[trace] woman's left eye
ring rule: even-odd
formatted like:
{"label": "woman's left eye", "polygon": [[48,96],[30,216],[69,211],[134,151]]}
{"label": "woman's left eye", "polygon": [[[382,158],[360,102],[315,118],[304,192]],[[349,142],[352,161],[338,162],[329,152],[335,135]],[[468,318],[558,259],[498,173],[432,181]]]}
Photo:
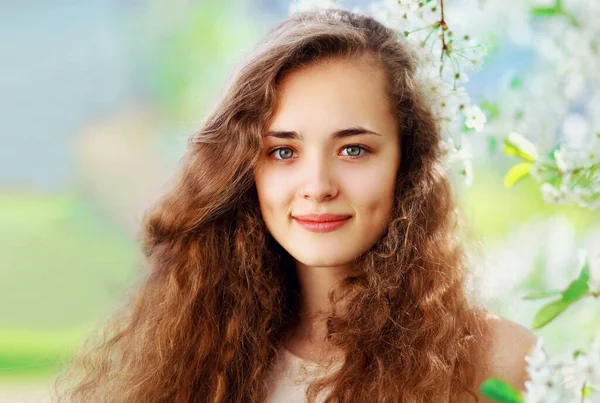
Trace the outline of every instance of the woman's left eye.
{"label": "woman's left eye", "polygon": [[349,151],[349,156],[353,158],[359,158],[363,156],[364,155],[358,155],[355,153],[360,153],[361,150],[365,152],[369,152],[364,147],[357,145],[349,145],[344,147],[344,150],[351,150],[353,151]]}

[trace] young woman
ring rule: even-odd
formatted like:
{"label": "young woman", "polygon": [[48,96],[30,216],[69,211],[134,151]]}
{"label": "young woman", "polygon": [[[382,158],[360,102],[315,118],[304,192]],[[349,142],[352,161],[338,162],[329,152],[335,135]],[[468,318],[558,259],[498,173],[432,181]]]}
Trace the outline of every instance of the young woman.
{"label": "young woman", "polygon": [[[526,379],[526,356],[537,340],[530,331],[470,303],[464,290],[465,260],[457,234],[457,215],[450,185],[441,164],[438,127],[415,78],[415,63],[402,38],[373,19],[343,10],[330,9],[296,14],[277,25],[247,58],[201,129],[190,137],[189,147],[173,187],[147,214],[143,228],[143,246],[150,273],[129,305],[107,326],[103,341],[83,351],[62,380],[75,382],[63,397],[76,402],[303,402],[309,400],[332,402],[485,402],[477,388],[489,376],[499,376],[522,390]],[[304,376],[304,382],[296,385],[297,375]]]}

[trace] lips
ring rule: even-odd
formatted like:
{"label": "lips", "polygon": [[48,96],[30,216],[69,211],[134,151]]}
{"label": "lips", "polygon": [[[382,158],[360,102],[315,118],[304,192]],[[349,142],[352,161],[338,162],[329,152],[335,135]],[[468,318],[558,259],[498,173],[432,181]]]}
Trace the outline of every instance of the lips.
{"label": "lips", "polygon": [[321,214],[310,214],[312,215],[294,216],[294,218],[299,225],[308,230],[314,232],[329,232],[338,229],[348,222],[351,216],[347,215]]}
{"label": "lips", "polygon": [[314,222],[331,222],[344,220],[352,216],[351,215],[329,214],[308,214],[306,215],[298,215],[294,216],[295,219],[303,221]]}

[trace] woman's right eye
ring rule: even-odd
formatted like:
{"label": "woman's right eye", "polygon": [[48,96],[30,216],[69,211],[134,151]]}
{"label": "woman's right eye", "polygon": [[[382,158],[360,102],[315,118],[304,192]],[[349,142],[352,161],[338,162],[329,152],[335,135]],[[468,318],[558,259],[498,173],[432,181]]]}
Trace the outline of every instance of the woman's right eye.
{"label": "woman's right eye", "polygon": [[[280,155],[278,156],[283,158],[275,158],[276,161],[281,161],[290,159],[293,154],[293,150],[291,148],[287,147],[280,147],[270,151],[268,155],[273,155],[271,154]],[[287,155],[288,157],[284,156]],[[285,152],[280,152],[283,151]]]}

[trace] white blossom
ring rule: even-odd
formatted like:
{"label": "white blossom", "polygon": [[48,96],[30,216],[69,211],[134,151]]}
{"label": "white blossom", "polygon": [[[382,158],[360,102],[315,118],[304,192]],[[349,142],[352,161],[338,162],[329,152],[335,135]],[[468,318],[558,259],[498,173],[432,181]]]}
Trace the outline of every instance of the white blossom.
{"label": "white blossom", "polygon": [[520,150],[521,150],[532,157],[532,158],[536,160],[539,158],[536,146],[532,142],[528,140],[522,135],[516,132],[510,132],[508,135],[508,141],[512,144],[516,146]]}
{"label": "white blossom", "polygon": [[591,370],[589,374],[589,380],[591,384],[600,389],[600,331],[598,331],[595,336],[587,351],[587,355]]}
{"label": "white blossom", "polygon": [[589,124],[586,118],[580,114],[574,113],[570,113],[565,118],[563,122],[562,128],[565,142],[572,148],[579,148],[584,147],[589,140],[588,137],[590,133],[589,128]]}
{"label": "white blossom", "polygon": [[563,196],[561,192],[549,183],[543,183],[540,188],[544,201],[549,204],[554,204],[558,203],[563,200]]}
{"label": "white blossom", "polygon": [[477,132],[482,132],[484,126],[487,121],[487,119],[485,115],[478,106],[474,105],[465,109],[464,114],[466,116],[465,125],[469,128],[473,129]]}
{"label": "white blossom", "polygon": [[[411,0],[397,0],[393,2],[397,5],[399,12],[404,13],[408,13],[417,11],[419,8],[419,1]],[[435,1],[431,3],[433,3],[433,5],[435,5]],[[390,3],[389,1],[386,3]]]}
{"label": "white blossom", "polygon": [[565,77],[564,89],[564,93],[566,97],[572,100],[578,99],[583,93],[585,88],[585,84],[586,78],[579,72],[572,72]]}
{"label": "white blossom", "polygon": [[559,150],[555,150],[553,154],[554,154],[554,158],[557,166],[562,172],[566,172],[567,171],[571,168],[569,162],[566,148],[562,145]]}
{"label": "white blossom", "polygon": [[600,388],[600,332],[597,333],[588,347],[587,351],[580,353],[574,360],[572,371],[573,379],[581,385],[591,386],[596,388]]}
{"label": "white blossom", "polygon": [[544,350],[544,343],[542,337],[538,337],[536,345],[531,353],[525,357],[529,378],[525,383],[526,390],[524,394],[524,403],[559,403],[570,402],[575,396],[575,391],[566,388],[564,377],[560,365],[555,365]]}

